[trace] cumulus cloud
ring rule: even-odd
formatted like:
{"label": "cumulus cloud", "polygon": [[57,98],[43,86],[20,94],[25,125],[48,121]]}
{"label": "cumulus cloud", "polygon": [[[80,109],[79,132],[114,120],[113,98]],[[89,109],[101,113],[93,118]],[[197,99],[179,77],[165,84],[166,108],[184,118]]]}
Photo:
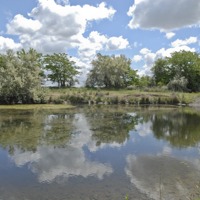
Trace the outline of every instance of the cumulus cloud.
{"label": "cumulus cloud", "polygon": [[39,30],[42,26],[42,24],[37,20],[28,19],[24,17],[20,14],[19,14],[17,15],[16,15],[12,21],[7,25],[7,32],[10,34],[16,35],[20,35],[21,33],[32,34],[37,31],[39,31]]}
{"label": "cumulus cloud", "polygon": [[[7,33],[19,37],[19,44],[14,43],[13,39],[5,39],[1,44],[1,50],[3,51],[10,47],[10,48],[15,49],[19,47],[27,49],[31,47],[42,53],[50,53],[67,52],[67,50],[72,49],[78,52],[79,60],[82,74],[87,74],[88,70],[88,66],[91,67],[90,63],[98,51],[105,50],[117,50],[129,48],[129,41],[121,36],[117,37],[110,37],[103,35],[96,31],[92,31],[87,38],[85,35],[88,25],[94,21],[105,20],[103,19],[111,20],[114,15],[116,10],[108,6],[103,2],[96,6],[86,5],[81,6],[79,5],[71,6],[68,0],[38,0],[38,4],[26,17],[20,14],[16,15],[7,25]],[[85,77],[83,77],[81,81],[82,83]]]}
{"label": "cumulus cloud", "polygon": [[141,54],[144,55],[145,55],[151,52],[152,51],[147,48],[142,48],[140,51]]}
{"label": "cumulus cloud", "polygon": [[159,58],[170,57],[172,53],[177,52],[184,51],[188,51],[195,52],[195,48],[192,48],[188,46],[182,45],[184,46],[179,46],[166,49],[164,48],[159,49],[156,53],[156,59]]}
{"label": "cumulus cloud", "polygon": [[141,76],[146,75],[150,75],[152,74],[151,70],[151,66],[152,67],[154,62],[155,62],[156,57],[156,53],[151,52],[151,50],[147,48],[142,48],[140,51],[141,56],[143,61],[144,61],[144,65],[141,70],[138,71],[138,74]]}
{"label": "cumulus cloud", "polygon": [[96,31],[92,31],[88,37],[89,38],[84,38],[81,45],[78,49],[79,54],[80,58],[85,60],[86,61],[91,62],[91,58],[94,58],[96,54],[96,52],[104,49],[109,50],[118,50],[125,49],[129,47],[129,43],[127,39],[123,38],[122,36],[116,37],[110,37],[110,38],[104,35],[103,35]]}
{"label": "cumulus cloud", "polygon": [[13,39],[2,37],[4,36],[0,36],[0,53],[4,53],[6,50],[10,49],[17,50],[21,48],[22,47],[20,43],[16,43]]}
{"label": "cumulus cloud", "polygon": [[128,40],[123,38],[122,36],[118,37],[112,37],[108,39],[107,45],[107,49],[112,50],[116,50],[128,48],[129,44]]}
{"label": "cumulus cloud", "polygon": [[178,39],[171,43],[172,48],[173,47],[177,47],[184,46],[191,44],[196,43],[198,42],[197,37],[190,37],[190,38],[183,40]]}
{"label": "cumulus cloud", "polygon": [[116,11],[112,7],[108,7],[104,2],[96,6],[85,5],[81,6],[72,6],[68,4],[68,1],[58,0],[56,2],[53,0],[38,0],[38,5],[29,14],[29,19],[19,14],[14,17],[7,25],[7,34],[19,35],[19,40],[23,47],[32,47],[41,52],[49,53],[50,52],[64,52],[70,48],[78,48],[82,43],[85,39],[83,35],[86,32],[87,24],[93,21],[107,19],[111,19]]}
{"label": "cumulus cloud", "polygon": [[185,0],[178,1],[170,0],[159,0],[155,1],[149,0],[138,0],[134,2],[134,4],[129,8],[128,15],[128,16],[133,17],[132,18],[129,23],[129,27],[132,29],[138,28],[149,29],[155,29],[166,30],[166,31],[170,30],[179,29],[179,28],[192,26],[200,24],[200,14],[199,16],[200,8],[200,1],[196,0],[189,0],[191,1]]}
{"label": "cumulus cloud", "polygon": [[140,55],[135,55],[132,60],[135,62],[138,62],[142,60],[142,56]]}
{"label": "cumulus cloud", "polygon": [[168,40],[169,39],[173,38],[176,34],[173,32],[167,32],[165,36]]}

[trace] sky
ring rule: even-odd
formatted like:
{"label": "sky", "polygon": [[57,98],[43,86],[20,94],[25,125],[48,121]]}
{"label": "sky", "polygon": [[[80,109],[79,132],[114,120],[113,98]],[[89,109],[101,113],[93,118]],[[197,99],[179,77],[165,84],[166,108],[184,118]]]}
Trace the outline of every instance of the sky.
{"label": "sky", "polygon": [[105,55],[118,55],[123,54],[132,60],[131,68],[138,71],[138,75],[151,75],[151,68],[156,59],[168,56],[173,52],[183,50],[195,52],[200,52],[200,0],[115,0],[19,0],[15,1],[11,0],[0,0],[1,4],[0,9],[0,53],[4,53],[9,49],[16,50],[33,48],[44,54],[58,53],[63,52],[69,54],[80,68],[81,74],[79,80],[82,85],[92,67],[91,63],[97,53]]}

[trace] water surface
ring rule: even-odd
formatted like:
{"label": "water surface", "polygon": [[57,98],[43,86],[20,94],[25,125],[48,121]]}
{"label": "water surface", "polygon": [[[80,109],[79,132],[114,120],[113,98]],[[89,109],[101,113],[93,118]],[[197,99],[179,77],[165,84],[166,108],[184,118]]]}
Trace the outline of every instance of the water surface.
{"label": "water surface", "polygon": [[194,110],[178,108],[128,107],[113,106],[93,107],[87,107],[72,109],[34,111],[0,110],[0,200],[75,200],[79,199],[86,200],[123,200],[127,194],[130,199],[139,200],[174,200],[194,199],[200,197],[200,114]]}

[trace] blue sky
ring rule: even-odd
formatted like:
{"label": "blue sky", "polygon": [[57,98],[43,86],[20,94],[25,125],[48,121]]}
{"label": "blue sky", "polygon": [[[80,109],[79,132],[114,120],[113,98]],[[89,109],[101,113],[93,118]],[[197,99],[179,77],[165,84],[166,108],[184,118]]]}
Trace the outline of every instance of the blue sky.
{"label": "blue sky", "polygon": [[18,50],[22,48],[27,49],[31,47],[45,54],[47,53],[62,52],[68,53],[81,68],[82,74],[80,79],[84,80],[88,72],[91,68],[91,60],[95,58],[95,54],[99,52],[103,54],[114,55],[124,54],[132,60],[132,68],[138,70],[139,75],[150,74],[150,70],[155,60],[160,57],[170,56],[171,52],[185,50],[199,52],[200,48],[200,0],[181,0],[177,1],[171,0],[127,0],[123,1],[117,0],[37,0],[2,0],[0,10],[0,53],[4,53],[8,49]]}

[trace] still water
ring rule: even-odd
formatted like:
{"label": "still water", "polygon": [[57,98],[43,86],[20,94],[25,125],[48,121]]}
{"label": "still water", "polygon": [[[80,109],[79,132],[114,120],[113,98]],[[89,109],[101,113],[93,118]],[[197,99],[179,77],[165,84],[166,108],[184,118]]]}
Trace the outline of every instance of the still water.
{"label": "still water", "polygon": [[93,106],[62,110],[24,111],[0,110],[0,200],[123,200],[127,197],[134,200],[192,200],[200,197],[200,112],[186,108],[157,108],[151,107],[147,108],[129,107],[97,107]]}

